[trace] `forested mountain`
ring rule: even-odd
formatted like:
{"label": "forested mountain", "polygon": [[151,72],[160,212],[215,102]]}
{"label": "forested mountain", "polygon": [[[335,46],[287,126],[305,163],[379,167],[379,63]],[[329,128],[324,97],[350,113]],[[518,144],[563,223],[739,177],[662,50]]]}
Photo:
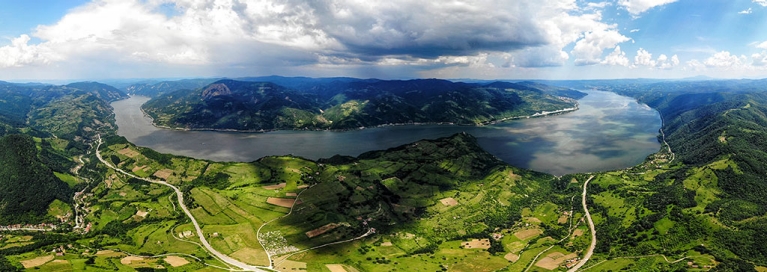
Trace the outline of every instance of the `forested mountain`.
{"label": "forested mountain", "polygon": [[[61,86],[34,84],[0,84],[0,156],[0,199],[0,225],[15,223],[32,223],[52,220],[45,215],[49,205],[55,198],[66,203],[71,202],[73,189],[85,186],[77,184],[84,180],[72,177],[74,170],[83,167],[82,162],[74,159],[87,153],[90,142],[97,132],[108,132],[116,129],[108,101],[125,97],[124,93],[107,85],[90,82],[84,82]],[[98,172],[81,173],[82,177],[97,178]],[[67,178],[71,184],[64,183],[58,176]]]}
{"label": "forested mountain", "polygon": [[[672,228],[680,234],[678,239],[705,239],[709,242],[698,246],[697,252],[714,252],[717,259],[729,264],[721,267],[750,267],[739,258],[761,265],[767,264],[767,237],[760,234],[767,231],[767,122],[767,88],[764,80],[730,80],[697,82],[684,81],[643,84],[616,82],[593,84],[596,88],[634,97],[659,111],[664,121],[663,130],[667,142],[674,154],[675,166],[652,178],[656,183],[649,187],[654,193],[644,200],[644,207],[662,213],[639,220],[650,224],[657,224],[665,220],[687,227],[682,230]],[[644,228],[620,231],[621,227],[610,226],[623,236]],[[733,259],[723,252],[732,252],[737,259]],[[666,217],[663,211],[672,211]]]}
{"label": "forested mountain", "polygon": [[130,94],[151,97],[156,97],[160,95],[180,90],[192,90],[200,88],[219,80],[220,79],[183,79],[184,80],[154,82],[150,83],[140,83],[132,84],[126,87],[125,86],[125,91]]}
{"label": "forested mountain", "polygon": [[38,222],[44,218],[49,204],[55,199],[70,203],[72,191],[66,184],[53,175],[53,171],[38,158],[41,154],[31,136],[14,134],[0,138],[0,188],[0,225]]}
{"label": "forested mountain", "polygon": [[154,98],[142,107],[161,126],[200,129],[262,130],[285,129],[346,129],[391,124],[435,122],[443,122],[461,124],[480,124],[515,117],[531,115],[545,111],[552,111],[575,107],[574,98],[581,98],[584,93],[560,88],[541,89],[541,85],[498,82],[483,85],[462,83],[431,79],[402,81],[396,80],[357,80],[345,78],[301,79],[291,85],[299,89],[288,88],[274,83],[222,80],[194,91],[181,90]]}
{"label": "forested mountain", "polygon": [[79,82],[66,85],[66,87],[77,89],[93,94],[97,97],[108,102],[125,98],[128,96],[125,93],[111,86],[104,84],[96,82]]}

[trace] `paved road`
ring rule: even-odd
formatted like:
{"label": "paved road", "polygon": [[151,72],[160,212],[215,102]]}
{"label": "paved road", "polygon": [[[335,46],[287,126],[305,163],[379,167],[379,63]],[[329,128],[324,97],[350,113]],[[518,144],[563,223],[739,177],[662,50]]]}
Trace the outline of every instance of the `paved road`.
{"label": "paved road", "polygon": [[575,266],[568,270],[568,272],[572,272],[576,271],[586,264],[591,257],[596,246],[597,241],[595,227],[592,219],[586,204],[587,194],[587,189],[588,183],[592,180],[594,176],[592,174],[585,182],[583,187],[582,200],[582,204],[589,226],[591,234],[591,243],[586,253],[581,261]]}
{"label": "paved road", "polygon": [[192,222],[202,245],[212,254],[222,261],[228,264],[239,268],[246,271],[267,271],[266,269],[271,270],[271,267],[263,267],[250,265],[232,258],[219,252],[210,245],[204,235],[197,221],[185,205],[182,192],[175,186],[165,182],[165,181],[154,180],[146,178],[139,177],[125,171],[110,164],[103,159],[100,153],[99,149],[102,142],[100,135],[98,135],[98,144],[96,150],[97,157],[102,163],[111,168],[126,175],[152,183],[158,184],[172,188],[176,193],[179,205]]}

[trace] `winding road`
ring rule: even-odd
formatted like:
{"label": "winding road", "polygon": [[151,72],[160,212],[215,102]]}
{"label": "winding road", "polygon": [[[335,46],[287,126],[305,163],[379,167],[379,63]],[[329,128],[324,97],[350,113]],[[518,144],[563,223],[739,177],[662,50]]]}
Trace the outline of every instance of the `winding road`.
{"label": "winding road", "polygon": [[272,267],[263,267],[250,265],[237,260],[219,252],[211,246],[205,237],[197,221],[191,213],[184,203],[183,193],[175,186],[164,181],[154,180],[147,178],[142,178],[127,172],[110,164],[102,158],[99,149],[102,143],[101,135],[98,135],[98,144],[96,150],[96,155],[99,160],[108,167],[113,169],[128,176],[138,179],[172,188],[175,191],[179,205],[187,216],[192,222],[195,228],[200,241],[207,251],[209,252],[220,260],[230,265],[246,271],[263,271],[272,270]]}
{"label": "winding road", "polygon": [[587,206],[586,200],[587,198],[587,188],[588,184],[594,177],[592,174],[585,182],[583,186],[582,201],[582,205],[587,219],[591,234],[591,243],[589,247],[582,260],[575,266],[568,270],[568,272],[575,272],[586,264],[589,260],[593,254],[597,241],[595,227]]}

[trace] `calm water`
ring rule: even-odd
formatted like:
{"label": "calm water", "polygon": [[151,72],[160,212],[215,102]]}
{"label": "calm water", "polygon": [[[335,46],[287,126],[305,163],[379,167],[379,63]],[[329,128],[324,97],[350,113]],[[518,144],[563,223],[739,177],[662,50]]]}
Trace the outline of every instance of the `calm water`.
{"label": "calm water", "polygon": [[479,127],[427,125],[423,126],[397,126],[341,132],[323,131],[284,131],[264,133],[246,133],[199,131],[182,131],[157,128],[151,125],[151,120],[142,114],[139,107],[149,98],[136,96],[112,103],[116,114],[118,133],[137,145],[151,148],[161,152],[219,161],[252,161],[265,156],[291,154],[311,159],[325,158],[338,154],[356,156],[366,151],[384,149],[420,140],[447,136],[460,132],[466,132],[475,136],[483,148],[503,160],[513,165],[558,175],[570,173],[599,171],[629,167],[642,162],[647,155],[658,151],[660,146],[656,139],[661,123],[658,113],[645,105],[639,104],[630,98],[607,92],[587,91],[589,95],[580,100],[580,110],[556,116],[518,120],[496,125]]}

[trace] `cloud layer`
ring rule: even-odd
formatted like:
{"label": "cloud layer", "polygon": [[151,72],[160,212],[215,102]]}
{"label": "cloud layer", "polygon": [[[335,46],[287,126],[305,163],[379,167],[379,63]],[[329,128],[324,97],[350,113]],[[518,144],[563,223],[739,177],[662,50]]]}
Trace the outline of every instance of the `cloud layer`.
{"label": "cloud layer", "polygon": [[[523,72],[567,66],[595,67],[602,66],[624,67],[630,69],[669,70],[680,66],[680,57],[675,54],[654,56],[640,47],[633,56],[626,55],[636,49],[632,35],[642,35],[638,28],[621,29],[615,20],[604,16],[608,10],[626,10],[635,19],[656,7],[671,4],[677,0],[619,0],[615,2],[588,2],[577,0],[506,1],[501,0],[451,1],[405,0],[377,1],[342,0],[95,0],[69,12],[53,24],[39,26],[31,33],[12,38],[10,44],[0,47],[0,71],[22,74],[36,71],[68,77],[86,77],[95,73],[103,77],[126,77],[158,73],[164,76],[182,76],[189,73],[199,76],[227,76],[265,74],[286,74],[376,76],[394,71],[394,77],[454,74],[467,71],[469,76],[480,75],[508,77],[503,73]],[[687,60],[688,68],[722,67],[733,61],[732,56],[714,55],[700,61]],[[755,66],[764,63],[767,53],[757,52],[748,57],[736,56],[742,64]],[[767,42],[753,45],[767,52]],[[761,5],[765,0],[752,0]]]}

